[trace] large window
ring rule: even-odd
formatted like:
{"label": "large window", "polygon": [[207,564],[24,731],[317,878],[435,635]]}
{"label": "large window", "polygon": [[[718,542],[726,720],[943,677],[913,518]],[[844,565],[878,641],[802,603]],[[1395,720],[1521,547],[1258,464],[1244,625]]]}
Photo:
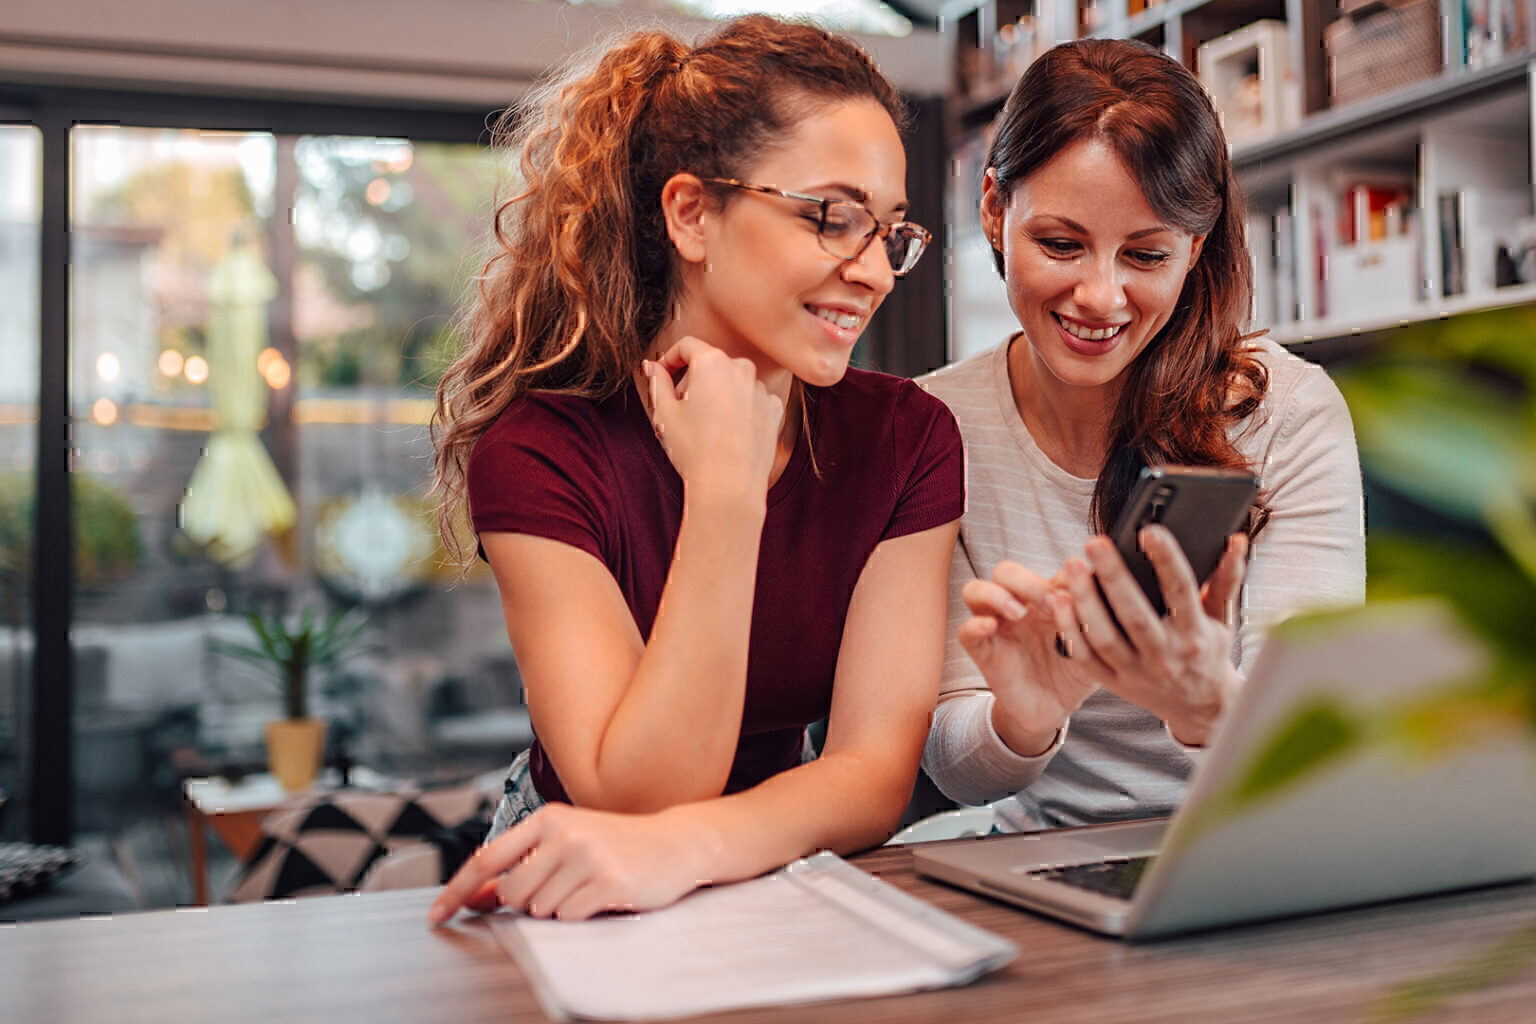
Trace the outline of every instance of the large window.
{"label": "large window", "polygon": [[224,647],[249,640],[248,609],[292,617],[351,607],[367,620],[372,643],[312,685],[315,710],[330,723],[331,752],[391,775],[452,776],[505,764],[527,740],[516,675],[493,587],[485,574],[445,566],[430,506],[431,444],[426,430],[433,392],[453,338],[453,315],[472,280],[495,181],[494,156],[480,146],[352,136],[314,136],[80,125],[71,129],[70,423],[77,566],[73,621],[75,822],[80,832],[121,838],[175,809],[180,779],[190,774],[261,767],[263,725],[281,710],[277,688]]}
{"label": "large window", "polygon": [[0,304],[0,616],[0,807],[0,838],[17,835],[25,816],[20,805],[27,793],[27,717],[31,679],[29,670],[32,641],[29,611],[38,395],[39,325],[38,321],[40,186],[40,136],[34,127],[0,125],[0,295],[7,297]]}

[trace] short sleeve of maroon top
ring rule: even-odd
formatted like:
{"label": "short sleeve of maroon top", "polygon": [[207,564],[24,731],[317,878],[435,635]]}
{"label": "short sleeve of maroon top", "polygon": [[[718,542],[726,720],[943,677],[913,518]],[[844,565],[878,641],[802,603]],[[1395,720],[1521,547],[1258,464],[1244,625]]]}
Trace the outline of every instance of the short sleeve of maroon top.
{"label": "short sleeve of maroon top", "polygon": [[[828,714],[842,631],[853,590],[869,554],[879,542],[951,522],[964,512],[964,467],[960,433],[948,408],[907,379],[853,369],[831,388],[805,388],[815,468],[803,430],[784,472],[769,491],[753,608],[746,696],[741,736],[726,792],[743,790],[799,763],[803,728]],[[557,540],[589,553],[608,567],[643,637],[649,637],[682,520],[682,482],[657,441],[636,391],[628,387],[605,401],[531,392],[512,402],[475,444],[466,475],[474,531],[523,533]],[[553,764],[536,738],[531,751],[533,782],[545,800],[568,801]]]}

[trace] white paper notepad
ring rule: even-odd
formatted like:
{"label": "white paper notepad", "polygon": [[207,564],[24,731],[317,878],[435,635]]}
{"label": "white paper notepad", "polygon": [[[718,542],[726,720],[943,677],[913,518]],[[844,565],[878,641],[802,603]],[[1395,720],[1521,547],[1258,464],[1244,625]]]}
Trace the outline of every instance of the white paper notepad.
{"label": "white paper notepad", "polygon": [[642,914],[610,916],[585,922],[558,922],[502,913],[489,917],[494,932],[525,972],[549,1016],[612,1020],[646,1020],[741,1008],[898,993],[963,984],[1011,960],[1018,952],[1012,944],[888,885],[825,851],[763,878],[697,891],[671,907]]}

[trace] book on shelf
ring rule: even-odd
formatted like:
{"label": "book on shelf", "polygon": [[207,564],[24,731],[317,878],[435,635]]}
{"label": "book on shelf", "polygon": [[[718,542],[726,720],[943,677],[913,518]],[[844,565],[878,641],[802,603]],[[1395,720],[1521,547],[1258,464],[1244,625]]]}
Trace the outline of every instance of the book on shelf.
{"label": "book on shelf", "polygon": [[1532,42],[1528,0],[1463,0],[1461,7],[1462,18],[1463,60],[1468,69],[1476,69],[1494,63],[1505,57],[1530,50]]}
{"label": "book on shelf", "polygon": [[1413,206],[1412,182],[1355,181],[1345,187],[1343,207],[1344,215],[1341,220],[1340,243],[1350,245],[1381,241],[1402,236],[1408,232],[1408,223]]}
{"label": "book on shelf", "polygon": [[1440,251],[1441,296],[1453,297],[1466,293],[1465,246],[1465,208],[1466,194],[1463,190],[1439,194],[1437,198],[1437,209]]}
{"label": "book on shelf", "polygon": [[1249,213],[1245,221],[1245,232],[1253,269],[1253,288],[1250,315],[1251,329],[1263,329],[1276,324],[1275,277],[1276,269],[1274,229],[1274,219],[1270,213]]}
{"label": "book on shelf", "polygon": [[1296,285],[1295,229],[1290,206],[1283,206],[1275,211],[1273,218],[1274,264],[1274,306],[1275,324],[1293,323],[1297,318]]}

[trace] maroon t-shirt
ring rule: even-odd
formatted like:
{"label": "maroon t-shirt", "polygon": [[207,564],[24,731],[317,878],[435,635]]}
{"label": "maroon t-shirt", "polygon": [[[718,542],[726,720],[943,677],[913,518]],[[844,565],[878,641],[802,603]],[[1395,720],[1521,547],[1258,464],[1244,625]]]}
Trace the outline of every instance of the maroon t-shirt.
{"label": "maroon t-shirt", "polygon": [[[904,378],[852,369],[831,388],[805,387],[806,406],[819,476],[812,466],[804,430],[783,472],[770,490],[758,561],[741,738],[725,792],[744,790],[800,762],[803,728],[828,714],[843,625],[855,583],[878,542],[958,520],[964,506],[964,467],[960,434],[948,407]],[[604,401],[530,392],[513,401],[475,444],[466,473],[474,531],[523,533],[561,541],[588,552],[608,566],[644,639],[649,637],[678,536],[682,509],[682,482],[654,435],[638,393],[630,386]],[[533,782],[545,800],[569,802],[553,766],[537,738],[529,754]]]}

